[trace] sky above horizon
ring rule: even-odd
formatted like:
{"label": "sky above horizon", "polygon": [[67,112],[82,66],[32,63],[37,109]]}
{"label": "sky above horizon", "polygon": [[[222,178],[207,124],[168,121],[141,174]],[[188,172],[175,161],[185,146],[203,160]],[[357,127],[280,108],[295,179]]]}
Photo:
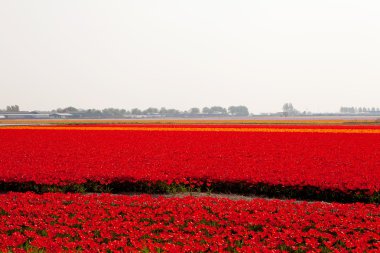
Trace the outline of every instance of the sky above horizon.
{"label": "sky above horizon", "polygon": [[47,110],[71,106],[79,108],[103,108],[112,107],[129,109],[133,108],[164,107],[184,110],[192,107],[245,105],[254,113],[281,111],[283,103],[290,102],[300,111],[335,112],[342,106],[380,107],[380,1],[326,0],[315,1],[301,0],[258,0],[254,1],[200,0],[187,1],[173,0],[156,1],[150,0],[104,1],[88,0],[36,0],[1,0],[0,8],[0,109],[17,103],[23,110]]}

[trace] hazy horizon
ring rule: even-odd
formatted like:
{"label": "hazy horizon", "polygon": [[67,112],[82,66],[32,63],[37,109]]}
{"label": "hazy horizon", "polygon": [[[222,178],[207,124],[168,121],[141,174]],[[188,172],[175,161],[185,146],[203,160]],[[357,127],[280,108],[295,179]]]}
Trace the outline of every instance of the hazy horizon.
{"label": "hazy horizon", "polygon": [[337,112],[341,106],[380,107],[380,2],[372,0],[366,1],[339,0],[303,1],[299,0],[233,1],[212,0],[200,1],[154,1],[148,0],[106,1],[2,0],[0,4],[0,109],[16,104],[23,110],[48,110],[71,106],[88,109],[93,108],[99,109],[111,107],[129,109],[135,108],[162,107],[184,110],[194,107],[244,105],[253,113],[281,111],[283,103],[290,102],[300,111],[327,112]]}

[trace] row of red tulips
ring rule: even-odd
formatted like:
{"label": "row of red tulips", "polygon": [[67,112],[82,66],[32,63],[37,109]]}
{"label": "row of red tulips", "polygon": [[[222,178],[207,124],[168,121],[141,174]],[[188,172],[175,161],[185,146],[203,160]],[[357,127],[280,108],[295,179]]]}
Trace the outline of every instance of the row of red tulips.
{"label": "row of red tulips", "polygon": [[59,185],[82,184],[89,181],[105,185],[113,183],[136,182],[176,184],[184,184],[194,187],[201,185],[213,186],[222,183],[240,183],[253,186],[259,184],[299,188],[306,187],[313,187],[320,190],[328,190],[345,192],[360,191],[369,194],[380,191],[380,134],[320,133],[227,132],[157,131],[108,131],[34,130],[0,129],[0,183],[23,183],[28,182],[47,185]]}
{"label": "row of red tulips", "polygon": [[342,204],[316,203],[258,199],[250,200],[234,200],[206,197],[164,198],[166,197],[153,198],[147,195],[137,196],[126,196],[102,194],[98,195],[89,195],[50,193],[41,195],[29,193],[9,193],[0,196],[0,252],[17,252],[45,250],[49,252],[76,251],[91,252],[102,251],[181,252],[220,252],[224,251],[235,252],[307,252],[312,251],[335,252],[378,252],[380,248],[380,207],[372,204]]}

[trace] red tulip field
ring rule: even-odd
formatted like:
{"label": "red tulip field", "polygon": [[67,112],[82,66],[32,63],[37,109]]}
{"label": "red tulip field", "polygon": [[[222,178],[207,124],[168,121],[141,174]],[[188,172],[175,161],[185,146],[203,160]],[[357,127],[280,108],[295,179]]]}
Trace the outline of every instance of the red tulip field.
{"label": "red tulip field", "polygon": [[38,195],[31,193],[11,193],[0,196],[0,243],[5,253],[10,248],[17,252],[17,246],[21,245],[30,250],[44,249],[50,252],[73,251],[94,252],[96,248],[100,251],[151,252],[221,252],[225,251],[236,252],[279,252],[284,251],[299,252],[321,251],[352,252],[377,251],[380,247],[380,237],[379,233],[380,215],[378,206],[371,204],[337,204],[255,199],[251,201],[235,201],[227,199],[205,197],[201,198],[190,197],[180,198],[155,198],[145,195],[136,196],[92,195],[49,193]]}
{"label": "red tulip field", "polygon": [[[316,125],[183,125],[142,124],[138,125],[102,125],[31,126],[0,127],[0,203],[0,252],[234,252],[380,252],[380,126]],[[255,196],[250,199],[235,199],[208,197],[170,197],[177,192],[203,192]],[[140,195],[128,196],[129,192]]]}

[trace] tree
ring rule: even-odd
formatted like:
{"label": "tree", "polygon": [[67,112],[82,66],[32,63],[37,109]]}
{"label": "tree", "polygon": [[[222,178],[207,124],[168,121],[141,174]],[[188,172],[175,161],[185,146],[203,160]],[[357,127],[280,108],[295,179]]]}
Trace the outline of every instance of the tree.
{"label": "tree", "polygon": [[144,115],[149,114],[156,114],[160,111],[156,108],[151,107],[143,111],[143,113]]}
{"label": "tree", "polygon": [[227,114],[227,110],[224,108],[220,106],[212,106],[210,109],[210,114]]}
{"label": "tree", "polygon": [[176,109],[167,109],[167,114],[174,115],[180,114],[180,111]]}
{"label": "tree", "polygon": [[289,104],[287,103],[285,103],[282,108],[282,110],[285,116],[287,116],[287,115],[289,111]]}
{"label": "tree", "polygon": [[200,109],[198,108],[191,108],[189,111],[190,114],[199,114],[200,113]]}
{"label": "tree", "polygon": [[99,110],[95,109],[89,109],[85,111],[87,112],[85,113],[97,115],[101,115],[103,113]]}
{"label": "tree", "polygon": [[131,114],[134,115],[141,115],[142,114],[141,110],[137,108],[133,108],[131,111]]}
{"label": "tree", "polygon": [[293,103],[285,103],[283,106],[283,112],[284,116],[296,115],[299,114],[299,111],[294,108],[292,104]]}
{"label": "tree", "polygon": [[205,114],[209,114],[210,112],[210,108],[209,107],[205,107],[202,109],[202,113]]}
{"label": "tree", "polygon": [[163,115],[167,114],[167,109],[165,107],[161,107],[160,111],[159,109],[159,114]]}
{"label": "tree", "polygon": [[228,109],[228,111],[230,115],[239,116],[248,116],[249,114],[248,108],[245,106],[230,106]]}
{"label": "tree", "polygon": [[63,109],[62,110],[61,112],[64,113],[69,113],[76,112],[80,111],[76,108],[71,106]]}
{"label": "tree", "polygon": [[6,109],[7,112],[19,112],[20,110],[18,105],[10,105],[12,106],[7,106]]}
{"label": "tree", "polygon": [[292,104],[290,103],[285,103],[282,108],[284,116],[288,116],[290,114],[291,110],[291,108],[293,108]]}
{"label": "tree", "polygon": [[124,109],[110,108],[106,108],[102,110],[102,113],[107,116],[117,116],[115,117],[124,116],[126,114],[126,110]]}

